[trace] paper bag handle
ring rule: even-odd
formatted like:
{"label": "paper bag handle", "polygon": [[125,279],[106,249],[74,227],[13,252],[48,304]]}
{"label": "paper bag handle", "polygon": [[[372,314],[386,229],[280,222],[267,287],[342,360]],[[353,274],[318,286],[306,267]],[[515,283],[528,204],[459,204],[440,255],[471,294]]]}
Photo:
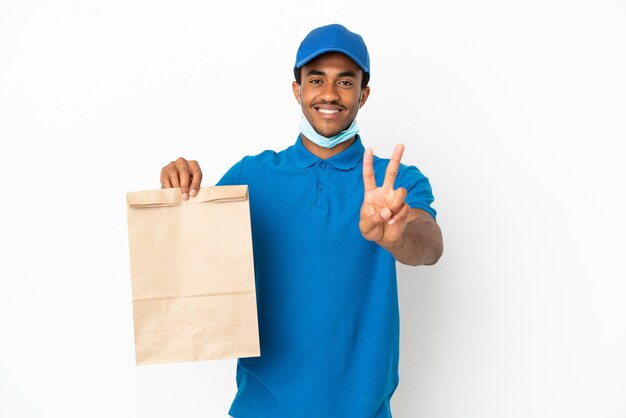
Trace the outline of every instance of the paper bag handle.
{"label": "paper bag handle", "polygon": [[236,186],[221,186],[201,187],[195,197],[183,202],[179,188],[173,188],[127,193],[127,200],[128,206],[137,208],[177,206],[182,204],[217,203],[229,202],[247,200],[248,196],[248,185],[240,185]]}

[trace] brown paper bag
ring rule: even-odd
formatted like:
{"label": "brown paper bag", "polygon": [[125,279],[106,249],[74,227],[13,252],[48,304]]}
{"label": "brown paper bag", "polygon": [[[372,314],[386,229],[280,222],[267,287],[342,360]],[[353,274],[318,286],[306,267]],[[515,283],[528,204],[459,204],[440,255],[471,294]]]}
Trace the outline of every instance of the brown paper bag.
{"label": "brown paper bag", "polygon": [[260,356],[248,194],[247,186],[201,187],[196,197],[182,201],[179,188],[127,193],[128,221],[136,360],[137,364],[159,363]]}

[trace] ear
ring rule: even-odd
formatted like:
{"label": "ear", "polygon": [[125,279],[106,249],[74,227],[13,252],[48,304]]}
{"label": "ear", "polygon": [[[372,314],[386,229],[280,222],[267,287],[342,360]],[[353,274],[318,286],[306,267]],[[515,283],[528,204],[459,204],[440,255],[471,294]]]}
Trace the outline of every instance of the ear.
{"label": "ear", "polygon": [[362,88],[360,97],[359,102],[359,109],[364,105],[368,98],[370,93],[370,87],[368,86],[364,87],[366,88]]}
{"label": "ear", "polygon": [[301,91],[300,93],[301,86],[295,81],[293,81],[292,84],[292,88],[294,96],[299,104],[301,104]]}

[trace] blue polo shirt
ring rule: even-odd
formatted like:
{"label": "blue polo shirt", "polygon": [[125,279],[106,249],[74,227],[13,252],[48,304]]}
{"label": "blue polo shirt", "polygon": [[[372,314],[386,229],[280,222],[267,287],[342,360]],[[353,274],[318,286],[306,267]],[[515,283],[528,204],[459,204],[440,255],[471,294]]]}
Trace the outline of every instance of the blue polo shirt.
{"label": "blue polo shirt", "polygon": [[[217,185],[247,184],[249,189],[261,352],[261,357],[239,359],[237,369],[238,390],[229,413],[236,418],[340,418],[391,417],[390,399],[398,383],[399,317],[395,261],[391,254],[378,245],[363,238],[359,229],[359,214],[363,199],[362,159],[364,148],[358,135],[356,141],[347,149],[330,159],[322,160],[306,150],[299,137],[295,145],[281,152],[265,151],[258,155],[245,157],[226,173]],[[411,207],[423,209],[435,216],[432,191],[428,180],[416,167],[401,165],[394,187],[404,186],[408,191],[407,202]],[[378,186],[382,183],[388,160],[374,157],[374,165]]]}

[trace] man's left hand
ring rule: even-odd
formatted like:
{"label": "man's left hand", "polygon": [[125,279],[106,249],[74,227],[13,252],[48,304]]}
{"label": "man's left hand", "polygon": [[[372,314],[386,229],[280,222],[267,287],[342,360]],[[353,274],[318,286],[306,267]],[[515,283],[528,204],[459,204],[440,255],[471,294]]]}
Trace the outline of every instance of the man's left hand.
{"label": "man's left hand", "polygon": [[386,248],[393,248],[402,245],[406,226],[409,220],[410,207],[405,201],[407,194],[407,190],[401,187],[394,189],[395,180],[398,174],[400,163],[405,146],[399,143],[395,148],[386,170],[382,187],[377,187],[373,163],[373,152],[370,148],[365,151],[363,161],[364,201],[361,208],[359,225],[362,235],[368,240],[373,241]]}

